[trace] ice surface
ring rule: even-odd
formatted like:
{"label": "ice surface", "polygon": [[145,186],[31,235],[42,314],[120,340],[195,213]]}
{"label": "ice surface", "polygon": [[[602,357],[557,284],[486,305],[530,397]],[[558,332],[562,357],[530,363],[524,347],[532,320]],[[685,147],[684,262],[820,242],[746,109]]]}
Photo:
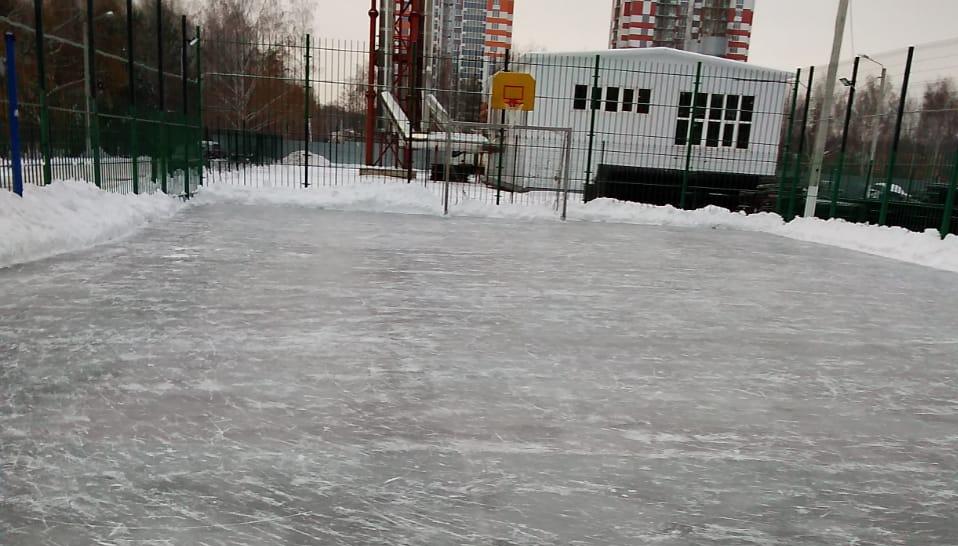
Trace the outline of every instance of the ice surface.
{"label": "ice surface", "polygon": [[[764,213],[748,215],[713,206],[697,210],[682,210],[669,206],[658,206],[602,199],[583,204],[579,195],[571,195],[568,204],[568,220],[580,221],[755,231],[803,241],[838,247],[958,273],[958,237],[952,235],[943,241],[934,229],[924,233],[912,232],[903,228],[850,223],[842,220],[798,219],[787,223],[777,214]],[[420,181],[409,185],[376,177],[359,177],[354,168],[336,171],[335,185],[304,189],[293,187],[274,187],[274,182],[301,180],[296,174],[275,175],[274,169],[253,174],[247,178],[225,177],[205,190],[199,199],[205,203],[222,202],[291,205],[353,211],[443,215],[443,184]],[[450,215],[531,220],[557,220],[562,202],[561,195],[552,191],[539,191],[516,195],[504,192],[501,206],[495,206],[495,191],[477,184],[450,184]]]}
{"label": "ice surface", "polygon": [[331,212],[306,208],[207,203],[109,246],[0,271],[0,543],[6,545],[151,545],[378,544],[387,545],[694,544],[950,544],[958,534],[958,340],[954,320],[958,297],[955,275],[856,253],[749,232],[658,227]]}

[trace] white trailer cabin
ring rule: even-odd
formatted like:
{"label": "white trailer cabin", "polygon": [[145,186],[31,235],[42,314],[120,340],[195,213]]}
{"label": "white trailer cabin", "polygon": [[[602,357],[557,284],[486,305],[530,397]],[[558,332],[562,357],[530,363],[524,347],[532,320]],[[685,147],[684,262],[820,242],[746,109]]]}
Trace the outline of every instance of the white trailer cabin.
{"label": "white trailer cabin", "polygon": [[[675,191],[688,162],[690,168],[689,187],[713,193],[731,188],[747,189],[776,174],[787,98],[793,84],[792,74],[735,61],[665,48],[649,48],[571,53],[532,53],[521,56],[511,69],[531,73],[537,81],[536,108],[533,112],[507,112],[506,122],[526,126],[573,128],[570,189],[580,191],[598,190],[598,195],[628,199],[677,202]],[[519,131],[505,138],[504,183],[534,189],[555,189],[555,169],[562,162],[555,147],[539,141],[533,132]],[[637,195],[622,195],[623,187],[616,189],[615,184],[641,189]],[[653,186],[664,190],[654,197],[642,198]],[[499,122],[501,113],[492,110],[490,121]]]}

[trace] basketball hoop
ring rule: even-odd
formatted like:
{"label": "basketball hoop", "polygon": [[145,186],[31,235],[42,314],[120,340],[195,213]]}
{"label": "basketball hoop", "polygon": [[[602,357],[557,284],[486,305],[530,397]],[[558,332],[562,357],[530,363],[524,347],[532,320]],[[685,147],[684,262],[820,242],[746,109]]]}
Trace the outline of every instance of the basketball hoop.
{"label": "basketball hoop", "polygon": [[491,105],[492,109],[519,111],[533,111],[535,103],[535,81],[530,74],[511,72],[499,72],[493,78],[493,89]]}
{"label": "basketball hoop", "polygon": [[507,98],[503,100],[510,109],[519,109],[523,106],[524,102],[523,98]]}

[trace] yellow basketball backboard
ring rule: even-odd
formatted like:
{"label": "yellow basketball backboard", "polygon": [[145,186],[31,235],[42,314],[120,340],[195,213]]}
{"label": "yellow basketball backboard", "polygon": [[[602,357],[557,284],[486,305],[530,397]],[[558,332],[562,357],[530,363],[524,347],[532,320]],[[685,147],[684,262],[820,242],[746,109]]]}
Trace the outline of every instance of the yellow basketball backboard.
{"label": "yellow basketball backboard", "polygon": [[510,110],[533,111],[535,107],[536,81],[530,74],[515,72],[499,72],[493,76],[493,91],[491,105],[493,109]]}

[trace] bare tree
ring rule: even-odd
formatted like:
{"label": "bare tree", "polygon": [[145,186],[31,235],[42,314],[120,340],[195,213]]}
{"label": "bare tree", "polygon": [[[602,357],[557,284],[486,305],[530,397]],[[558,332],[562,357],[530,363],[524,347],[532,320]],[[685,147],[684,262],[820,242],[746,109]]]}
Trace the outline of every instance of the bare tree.
{"label": "bare tree", "polygon": [[311,23],[310,10],[306,0],[279,2],[273,0],[211,0],[202,12],[203,27],[207,41],[204,50],[204,63],[207,70],[216,76],[207,81],[209,97],[225,108],[224,118],[228,128],[259,131],[272,124],[281,123],[288,125],[289,104],[294,101],[303,102],[305,95],[302,86],[293,84],[291,80],[303,79],[305,75],[305,54],[303,38]]}

